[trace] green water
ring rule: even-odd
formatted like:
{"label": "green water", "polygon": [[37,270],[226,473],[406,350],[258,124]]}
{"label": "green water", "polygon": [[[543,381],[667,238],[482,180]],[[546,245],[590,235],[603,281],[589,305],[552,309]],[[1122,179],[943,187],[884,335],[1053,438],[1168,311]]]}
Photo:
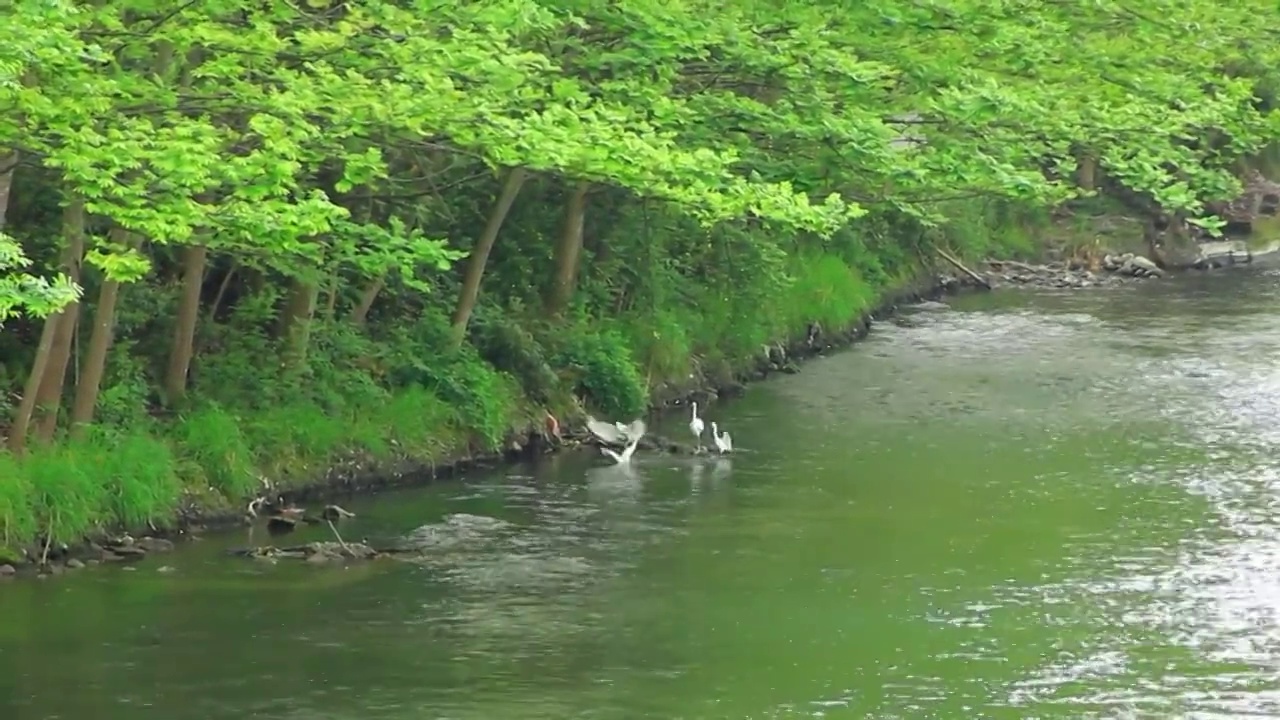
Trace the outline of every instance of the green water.
{"label": "green water", "polygon": [[[57,718],[280,718],[501,720],[507,718],[895,718],[1280,717],[1280,370],[1280,275],[1257,269],[1093,292],[972,296],[955,302],[953,311],[918,313],[879,325],[867,343],[807,365],[803,373],[752,386],[744,399],[711,407],[707,415],[732,431],[741,453],[717,462],[640,455],[631,473],[608,467],[598,454],[564,455],[447,485],[350,502],[359,517],[343,531],[347,538],[393,536],[460,512],[502,518],[512,527],[467,535],[416,563],[386,562],[343,568],[231,560],[221,552],[245,536],[210,538],[130,570],[97,567],[47,581],[0,584],[0,717],[10,720]],[[677,416],[663,430],[677,435],[686,420]]]}

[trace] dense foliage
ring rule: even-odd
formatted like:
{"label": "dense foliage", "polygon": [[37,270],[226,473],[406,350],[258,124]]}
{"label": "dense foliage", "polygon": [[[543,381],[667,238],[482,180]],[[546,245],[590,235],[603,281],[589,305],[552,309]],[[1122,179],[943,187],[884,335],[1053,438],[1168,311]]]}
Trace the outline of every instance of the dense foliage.
{"label": "dense foliage", "polygon": [[920,271],[936,242],[973,257],[1027,238],[1027,222],[1100,187],[1212,226],[1204,205],[1238,192],[1237,170],[1277,135],[1268,74],[1280,53],[1268,29],[1280,11],[1258,0],[1059,3],[1034,0],[834,3],[676,0],[574,0],[183,2],[33,0],[6,5],[0,33],[0,371],[9,452],[0,453],[0,527],[10,543],[46,534],[67,539],[104,522],[163,521],[184,489],[233,500],[254,491],[262,477],[306,476],[344,450],[439,457],[469,446],[496,446],[510,428],[584,403],[619,419],[641,412],[656,384],[725,372],[816,320],[831,328],[849,322],[884,289]]}

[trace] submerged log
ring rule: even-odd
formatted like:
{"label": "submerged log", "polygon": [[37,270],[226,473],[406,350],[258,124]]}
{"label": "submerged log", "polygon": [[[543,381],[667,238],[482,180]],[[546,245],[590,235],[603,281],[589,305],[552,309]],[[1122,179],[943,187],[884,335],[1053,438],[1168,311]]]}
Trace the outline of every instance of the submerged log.
{"label": "submerged log", "polygon": [[264,559],[296,559],[317,562],[356,560],[368,560],[391,555],[400,552],[394,548],[376,549],[363,542],[349,543],[327,542],[314,542],[301,545],[284,547],[268,546],[261,546],[245,548],[234,548],[227,551],[229,555],[242,557]]}

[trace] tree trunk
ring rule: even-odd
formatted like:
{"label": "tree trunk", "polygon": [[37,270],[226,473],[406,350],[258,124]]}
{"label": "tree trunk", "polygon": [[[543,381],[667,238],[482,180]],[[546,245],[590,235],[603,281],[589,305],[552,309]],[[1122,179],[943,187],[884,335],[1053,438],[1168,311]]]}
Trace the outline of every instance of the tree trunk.
{"label": "tree trunk", "polygon": [[458,301],[452,318],[451,345],[455,349],[461,346],[465,338],[468,321],[477,300],[481,281],[487,259],[503,224],[527,176],[525,168],[517,167],[510,169],[504,182],[497,202],[493,208],[483,232],[476,242],[468,260]]}
{"label": "tree trunk", "polygon": [[172,406],[182,401],[186,393],[190,364],[194,354],[194,341],[199,317],[200,299],[209,249],[204,244],[188,245],[183,252],[183,282],[164,386],[167,405]]}
{"label": "tree trunk", "polygon": [[[73,438],[81,436],[88,424],[92,422],[102,379],[104,375],[109,351],[113,340],[117,303],[120,286],[120,281],[104,277],[94,315],[94,323],[84,364],[77,382],[71,417],[70,433]],[[128,234],[122,230],[121,235]]]}
{"label": "tree trunk", "polygon": [[1076,181],[1079,188],[1086,191],[1093,191],[1096,187],[1096,183],[1097,161],[1093,154],[1087,151],[1077,152],[1077,166]]}
{"label": "tree trunk", "polygon": [[582,251],[587,192],[590,188],[590,182],[582,181],[574,189],[567,202],[564,224],[561,236],[554,253],[555,273],[546,303],[547,313],[554,316],[560,314],[566,309],[573,295],[580,255]]}
{"label": "tree trunk", "polygon": [[[69,304],[60,312],[50,317],[47,321],[55,323],[55,332],[46,370],[44,374],[36,397],[37,437],[46,442],[52,440],[56,431],[67,367],[69,363],[79,318],[80,302],[76,301]],[[79,284],[81,280],[81,265],[84,252],[85,230],[85,209],[83,197],[76,195],[70,198],[63,217],[63,231],[66,244],[62,260],[67,274],[73,282]]]}
{"label": "tree trunk", "polygon": [[318,284],[296,278],[291,285],[286,302],[281,314],[278,333],[283,340],[282,364],[286,369],[293,370],[299,369],[305,360],[312,320],[314,315],[318,293]]}
{"label": "tree trunk", "polygon": [[220,309],[232,279],[235,275],[238,266],[236,262],[233,260],[220,284],[213,300],[209,307],[208,318],[208,322],[215,322],[217,314]]}
{"label": "tree trunk", "polygon": [[377,297],[385,285],[385,275],[378,277],[363,290],[358,304],[352,311],[349,319],[351,323],[357,326],[362,326],[366,323],[368,314]]}
{"label": "tree trunk", "polygon": [[247,293],[250,297],[259,295],[266,290],[268,282],[268,276],[263,270],[251,267],[245,267],[242,272],[246,279]]}
{"label": "tree trunk", "polygon": [[39,342],[36,353],[10,433],[8,444],[10,451],[16,456],[21,456],[25,449],[29,426],[33,416],[39,388],[47,371],[57,325],[54,316],[46,319]]}
{"label": "tree trunk", "polygon": [[340,285],[340,276],[336,271],[330,280],[326,293],[326,301],[324,319],[328,322],[332,322],[336,315],[336,308]]}
{"label": "tree trunk", "polygon": [[14,175],[19,158],[19,154],[15,151],[0,151],[0,231],[5,227],[6,215],[9,203]]}

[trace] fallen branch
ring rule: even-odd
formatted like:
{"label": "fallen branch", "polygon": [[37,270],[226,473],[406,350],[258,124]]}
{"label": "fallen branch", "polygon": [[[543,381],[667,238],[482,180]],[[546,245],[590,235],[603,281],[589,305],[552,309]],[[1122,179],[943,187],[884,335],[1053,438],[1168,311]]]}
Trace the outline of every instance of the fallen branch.
{"label": "fallen branch", "polygon": [[333,533],[339,544],[345,552],[351,553],[351,549],[345,542],[339,533],[332,521],[326,518],[326,522]]}
{"label": "fallen branch", "polygon": [[945,260],[972,278],[982,286],[988,290],[992,289],[990,282],[984,277],[975,272],[964,265],[957,259],[941,248],[935,248],[936,252]]}

